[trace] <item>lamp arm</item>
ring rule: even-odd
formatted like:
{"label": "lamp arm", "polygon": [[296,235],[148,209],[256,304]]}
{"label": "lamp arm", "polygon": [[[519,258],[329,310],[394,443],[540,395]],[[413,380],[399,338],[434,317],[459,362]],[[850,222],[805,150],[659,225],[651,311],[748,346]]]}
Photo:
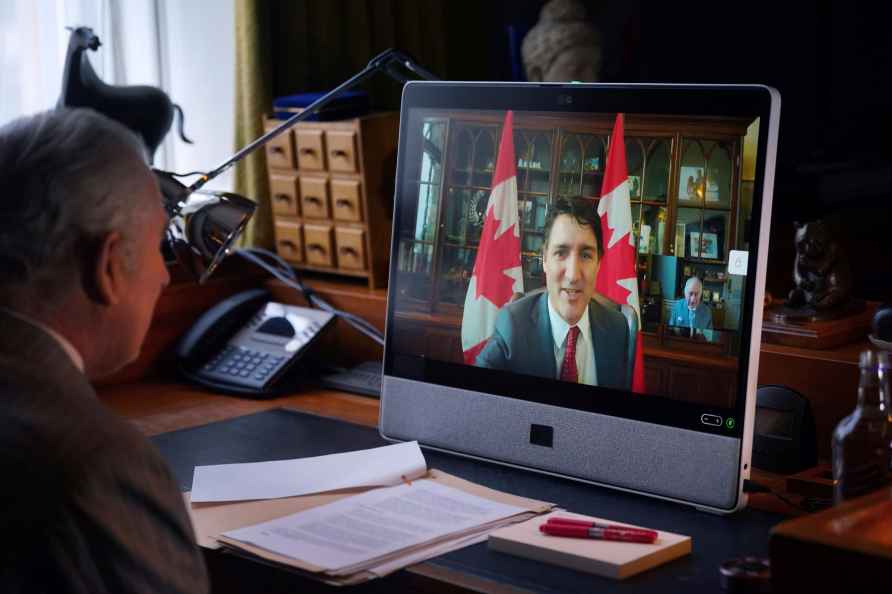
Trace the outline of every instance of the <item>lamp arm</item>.
{"label": "lamp arm", "polygon": [[340,93],[351,88],[379,71],[383,71],[400,82],[404,82],[408,79],[392,68],[399,65],[417,76],[426,80],[440,80],[434,74],[419,65],[405,53],[395,49],[389,49],[371,59],[364,69],[318,99],[303,110],[242,148],[226,161],[211,171],[198,178],[186,191],[190,193],[197,191],[210,181],[219,176],[256,149],[266,144],[271,140],[286,131],[299,122],[305,120],[329,103]]}

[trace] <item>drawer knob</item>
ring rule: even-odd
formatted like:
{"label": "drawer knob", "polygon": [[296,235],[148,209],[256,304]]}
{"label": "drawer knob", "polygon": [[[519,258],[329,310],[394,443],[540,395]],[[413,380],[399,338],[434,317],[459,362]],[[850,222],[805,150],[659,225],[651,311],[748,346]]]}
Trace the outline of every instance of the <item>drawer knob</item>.
{"label": "drawer knob", "polygon": [[313,243],[308,245],[307,249],[311,252],[319,252],[320,254],[324,254],[326,253],[326,249],[321,245],[316,243]]}
{"label": "drawer knob", "polygon": [[341,254],[349,255],[353,257],[358,257],[358,251],[354,248],[350,246],[344,246],[338,249]]}
{"label": "drawer knob", "polygon": [[282,193],[278,193],[274,195],[274,199],[277,201],[282,202],[290,202],[291,200],[291,196],[287,194]]}
{"label": "drawer knob", "polygon": [[318,197],[310,195],[311,196],[305,196],[305,198],[304,198],[307,202],[321,206],[322,204],[322,200]]}
{"label": "drawer knob", "polygon": [[352,209],[354,205],[352,201],[344,198],[340,198],[336,200],[336,206],[344,208],[350,208]]}
{"label": "drawer knob", "polygon": [[306,155],[314,155],[316,151],[314,150],[316,149],[310,148],[305,147],[300,149],[300,153]]}
{"label": "drawer knob", "polygon": [[349,158],[350,153],[347,151],[341,149],[337,149],[331,151],[332,156],[345,159]]}
{"label": "drawer knob", "polygon": [[280,240],[279,243],[280,249],[284,249],[285,251],[292,252],[298,252],[298,247],[296,243],[290,240]]}
{"label": "drawer knob", "polygon": [[272,145],[270,148],[271,152],[276,153],[274,154],[282,155],[286,152],[284,148],[280,146]]}

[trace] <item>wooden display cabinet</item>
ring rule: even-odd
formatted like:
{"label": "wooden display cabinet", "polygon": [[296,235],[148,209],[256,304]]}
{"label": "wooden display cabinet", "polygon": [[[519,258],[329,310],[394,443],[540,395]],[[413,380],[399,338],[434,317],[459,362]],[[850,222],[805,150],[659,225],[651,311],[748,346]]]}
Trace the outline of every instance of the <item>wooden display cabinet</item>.
{"label": "wooden display cabinet", "polygon": [[[266,145],[268,170],[277,253],[296,268],[365,279],[371,289],[385,287],[387,283],[392,217],[392,201],[399,119],[397,113],[386,112],[346,120],[322,122],[301,122]],[[282,121],[267,119],[264,123],[267,131],[280,125]]]}

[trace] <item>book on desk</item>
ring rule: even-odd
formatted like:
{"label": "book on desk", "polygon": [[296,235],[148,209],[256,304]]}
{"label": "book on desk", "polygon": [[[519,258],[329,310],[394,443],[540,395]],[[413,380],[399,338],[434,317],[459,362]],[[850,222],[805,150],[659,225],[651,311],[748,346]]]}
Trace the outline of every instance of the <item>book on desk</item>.
{"label": "book on desk", "polygon": [[[649,544],[580,538],[563,538],[542,534],[539,526],[555,515],[610,524],[609,520],[563,512],[553,512],[545,516],[537,517],[525,522],[511,525],[493,532],[488,539],[489,549],[615,579],[623,579],[691,553],[692,538],[687,536],[659,530],[656,542]],[[627,525],[631,528],[643,528],[638,526]]]}

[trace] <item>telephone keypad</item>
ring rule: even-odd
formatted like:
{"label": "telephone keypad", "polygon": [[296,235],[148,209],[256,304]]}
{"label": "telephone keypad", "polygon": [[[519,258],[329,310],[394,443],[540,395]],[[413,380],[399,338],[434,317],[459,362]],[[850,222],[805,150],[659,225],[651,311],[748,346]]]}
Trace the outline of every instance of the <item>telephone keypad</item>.
{"label": "telephone keypad", "polygon": [[301,357],[320,332],[331,325],[335,316],[328,312],[269,302],[260,309],[243,327],[230,337],[220,351],[211,355],[198,372],[197,376],[206,376],[211,386],[224,388],[226,384],[263,394],[268,388],[268,384],[284,372],[285,368]]}
{"label": "telephone keypad", "polygon": [[251,378],[248,383],[263,383],[280,368],[285,360],[285,357],[241,347],[227,346],[204,366],[204,371],[234,378]]}

